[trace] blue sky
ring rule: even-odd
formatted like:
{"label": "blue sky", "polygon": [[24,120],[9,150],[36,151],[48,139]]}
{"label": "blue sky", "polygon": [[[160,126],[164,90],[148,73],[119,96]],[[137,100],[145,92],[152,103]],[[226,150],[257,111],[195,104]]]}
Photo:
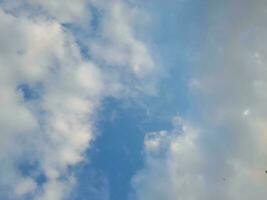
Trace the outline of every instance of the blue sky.
{"label": "blue sky", "polygon": [[11,1],[1,0],[0,5],[0,161],[0,199],[11,200],[129,200],[238,200],[265,199],[267,182],[265,171],[267,166],[267,115],[266,96],[267,81],[266,58],[266,13],[267,3],[263,0],[234,0],[216,1],[186,0],[152,1],[130,0],[80,0],[76,1],[52,0],[35,0]]}

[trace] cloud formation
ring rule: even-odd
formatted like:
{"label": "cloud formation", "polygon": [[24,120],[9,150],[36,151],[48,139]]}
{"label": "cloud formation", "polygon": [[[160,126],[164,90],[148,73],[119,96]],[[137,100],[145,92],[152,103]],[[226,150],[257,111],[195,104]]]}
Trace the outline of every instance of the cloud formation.
{"label": "cloud formation", "polygon": [[265,172],[267,165],[267,129],[266,122],[267,118],[266,93],[267,78],[266,63],[266,36],[267,30],[265,25],[266,19],[266,2],[260,0],[254,1],[209,1],[209,12],[206,20],[210,22],[203,38],[203,44],[194,63],[193,76],[189,83],[189,87],[196,103],[194,112],[190,118],[184,121],[174,122],[175,128],[170,131],[162,131],[148,134],[145,143],[145,167],[133,178],[133,186],[136,192],[135,199],[144,200],[158,200],[163,199],[176,200],[211,199],[234,200],[265,199],[267,194],[267,180]]}
{"label": "cloud formation", "polygon": [[[136,38],[124,14],[129,12],[133,9],[121,1],[114,1],[113,4],[97,1],[36,1],[26,0],[24,1],[1,1],[0,16],[0,92],[0,125],[1,129],[0,140],[0,198],[8,199],[61,200],[67,197],[75,180],[71,168],[81,162],[84,158],[84,153],[94,138],[94,120],[102,99],[109,95],[115,96],[124,90],[135,87],[132,83],[125,84],[120,82],[124,74],[134,80],[139,78],[140,74],[154,66],[146,46]],[[99,32],[104,36],[95,42],[95,46],[102,48],[104,52],[99,52],[89,59],[84,56],[77,41],[80,40],[79,36],[65,26],[65,23],[83,27],[85,23],[89,24],[91,20],[90,5],[103,12],[103,19],[99,22],[103,28]],[[119,63],[113,62],[115,58],[111,57],[106,59],[107,53],[104,49],[117,54],[113,56],[122,58]],[[115,77],[109,73],[110,69],[115,72],[121,70],[118,64],[129,69],[124,72],[118,72]],[[91,46],[86,44],[88,52],[94,51]],[[125,48],[127,52],[119,50],[117,46]],[[98,62],[104,57],[105,63]],[[118,23],[120,27],[113,29]],[[111,40],[115,47],[110,44]],[[108,38],[107,42],[103,41]],[[88,32],[92,29],[88,28]]]}

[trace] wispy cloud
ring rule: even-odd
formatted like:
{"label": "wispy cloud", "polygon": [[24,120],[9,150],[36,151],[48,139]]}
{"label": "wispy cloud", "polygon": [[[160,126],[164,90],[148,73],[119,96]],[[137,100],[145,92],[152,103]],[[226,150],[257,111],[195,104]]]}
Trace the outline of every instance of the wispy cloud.
{"label": "wispy cloud", "polygon": [[209,22],[202,45],[198,50],[198,57],[194,62],[193,77],[189,83],[189,88],[196,103],[196,109],[191,113],[189,119],[178,123],[179,129],[175,128],[170,131],[163,131],[148,134],[145,144],[145,167],[133,178],[133,186],[136,191],[136,199],[145,200],[169,199],[174,200],[181,199],[185,200],[194,199],[235,199],[239,200],[250,199],[265,199],[267,192],[266,188],[267,182],[265,171],[267,166],[266,148],[267,128],[266,124],[267,116],[266,95],[265,89],[267,77],[266,64],[266,36],[267,30],[265,26],[267,2],[259,1],[210,1],[206,20]]}

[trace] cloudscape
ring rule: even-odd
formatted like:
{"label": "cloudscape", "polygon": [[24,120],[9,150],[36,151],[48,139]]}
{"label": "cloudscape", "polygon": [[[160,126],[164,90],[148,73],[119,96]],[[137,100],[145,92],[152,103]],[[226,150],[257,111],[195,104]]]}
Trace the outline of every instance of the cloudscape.
{"label": "cloudscape", "polygon": [[1,0],[0,5],[0,200],[215,200],[264,200],[267,195],[267,55],[267,0],[166,0],[64,0]]}

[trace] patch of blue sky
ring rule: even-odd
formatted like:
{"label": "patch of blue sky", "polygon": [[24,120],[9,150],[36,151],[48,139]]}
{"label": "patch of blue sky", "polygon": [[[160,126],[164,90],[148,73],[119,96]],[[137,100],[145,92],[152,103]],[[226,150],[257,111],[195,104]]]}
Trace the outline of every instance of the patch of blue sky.
{"label": "patch of blue sky", "polygon": [[[132,191],[131,184],[131,178],[143,165],[143,142],[145,133],[153,131],[172,129],[171,118],[178,114],[185,116],[192,113],[192,101],[188,87],[189,80],[191,76],[191,68],[192,56],[201,44],[197,41],[202,37],[201,31],[205,28],[205,24],[200,23],[205,16],[206,5],[198,1],[188,1],[153,1],[153,4],[148,2],[137,2],[137,4],[150,12],[156,21],[152,26],[148,27],[150,35],[149,42],[154,55],[161,66],[165,70],[165,74],[159,82],[159,90],[158,95],[144,97],[137,103],[128,103],[112,98],[106,99],[103,104],[103,108],[99,116],[99,130],[100,134],[87,155],[90,162],[78,167],[77,173],[79,182],[73,196],[72,200],[77,200],[86,199],[85,196],[92,196],[91,200],[101,200],[105,199],[114,200],[125,200]],[[96,193],[97,189],[88,188],[88,181],[92,186],[92,180],[99,192]],[[103,191],[110,193],[103,196]],[[94,182],[92,179],[92,172],[94,178]]]}
{"label": "patch of blue sky", "polygon": [[[108,99],[104,101],[104,106],[99,116],[98,128],[101,134],[97,139],[88,153],[88,157],[90,160],[87,167],[84,167],[83,170],[79,170],[78,177],[79,180],[88,179],[92,176],[92,170],[95,169],[99,175],[100,172],[107,180],[107,184],[105,186],[109,192],[109,200],[122,199],[126,199],[129,191],[131,187],[130,180],[136,170],[142,166],[142,149],[144,133],[145,132],[140,125],[144,120],[145,115],[144,111],[138,107],[127,104],[119,100],[113,99]],[[78,196],[74,199],[80,199],[84,194],[89,195],[93,195],[91,190],[86,190],[82,188],[86,187],[81,181],[80,187],[76,192]],[[100,181],[99,183],[104,183]],[[95,199],[101,198],[99,197]]]}
{"label": "patch of blue sky", "polygon": [[21,94],[24,99],[24,100],[28,101],[33,100],[35,100],[41,97],[41,86],[31,86],[28,84],[27,84],[23,83],[25,84],[20,84],[17,89]]}
{"label": "patch of blue sky", "polygon": [[28,160],[25,160],[17,164],[17,167],[19,170],[22,176],[28,177],[32,177],[38,185],[42,185],[43,184],[47,181],[47,177],[40,171],[39,166],[37,162]]}
{"label": "patch of blue sky", "polygon": [[[205,13],[206,6],[200,1],[189,1],[167,1],[169,2],[158,1],[152,4],[148,2],[144,5],[153,17],[155,22],[153,26],[150,27],[150,32],[152,36],[151,42],[152,50],[156,55],[157,63],[165,70],[164,75],[159,82],[158,86],[159,90],[159,93],[157,97],[146,97],[147,105],[151,113],[151,117],[158,118],[163,121],[170,121],[170,119],[178,113],[183,116],[188,115],[192,110],[193,102],[189,89],[189,83],[192,76],[192,65],[200,45],[202,44],[199,39],[203,37],[203,29],[205,29],[206,24],[202,23]],[[167,129],[171,127],[162,127],[162,129]]]}

